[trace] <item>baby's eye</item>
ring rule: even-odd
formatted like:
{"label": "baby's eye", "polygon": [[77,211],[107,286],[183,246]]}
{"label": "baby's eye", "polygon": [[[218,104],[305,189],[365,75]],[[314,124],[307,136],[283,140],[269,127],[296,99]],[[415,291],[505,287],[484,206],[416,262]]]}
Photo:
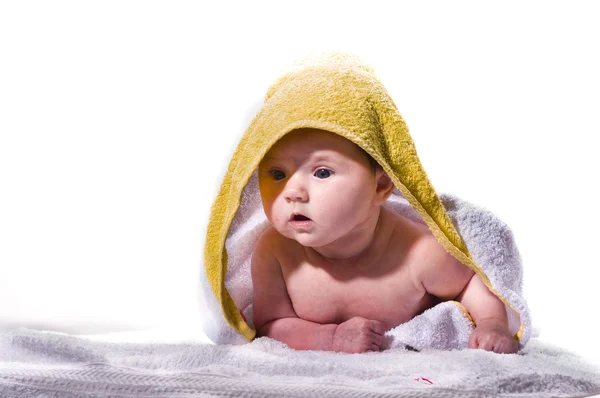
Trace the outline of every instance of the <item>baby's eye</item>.
{"label": "baby's eye", "polygon": [[321,168],[322,169],[318,169],[315,173],[315,176],[321,179],[325,179],[329,177],[332,173],[331,171],[327,169]]}
{"label": "baby's eye", "polygon": [[274,178],[276,180],[280,180],[284,178],[285,178],[285,173],[280,170],[273,170],[269,172]]}

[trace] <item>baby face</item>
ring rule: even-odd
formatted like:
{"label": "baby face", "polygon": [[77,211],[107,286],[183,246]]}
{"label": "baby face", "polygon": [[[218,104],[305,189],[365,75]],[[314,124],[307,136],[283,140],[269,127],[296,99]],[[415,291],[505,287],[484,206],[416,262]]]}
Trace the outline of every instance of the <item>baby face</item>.
{"label": "baby face", "polygon": [[304,246],[313,247],[325,246],[360,228],[378,204],[375,199],[376,184],[376,174],[364,153],[356,144],[336,134],[322,130],[302,129],[288,133],[272,147],[259,165],[259,185],[264,210],[267,217],[275,229],[282,235],[295,240]]}

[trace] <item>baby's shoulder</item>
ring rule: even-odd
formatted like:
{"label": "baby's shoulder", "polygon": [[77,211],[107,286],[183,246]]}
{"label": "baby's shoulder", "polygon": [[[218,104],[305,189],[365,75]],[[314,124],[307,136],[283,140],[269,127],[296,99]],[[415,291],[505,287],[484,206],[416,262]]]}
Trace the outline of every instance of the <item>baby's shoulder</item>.
{"label": "baby's shoulder", "polygon": [[392,209],[384,208],[383,207],[385,219],[388,220],[392,233],[393,238],[396,245],[401,244],[403,250],[413,250],[418,246],[423,246],[429,244],[430,240],[433,236],[428,228],[425,224],[415,221],[399,213]]}
{"label": "baby's shoulder", "polygon": [[293,250],[296,242],[280,234],[272,225],[268,225],[264,231],[259,236],[255,245],[254,250],[254,254],[267,253],[277,258],[281,258],[286,253],[288,253]]}
{"label": "baby's shoulder", "polygon": [[404,259],[413,273],[421,274],[424,268],[431,266],[433,259],[439,259],[447,254],[427,226],[423,223],[418,222],[392,211],[390,219],[392,220],[393,230],[392,236],[395,244],[391,247],[397,248],[400,253],[392,253],[395,257]]}
{"label": "baby's shoulder", "polygon": [[257,247],[260,243],[261,246],[269,245],[273,243],[277,240],[280,235],[273,227],[273,226],[269,224],[259,235],[257,242]]}
{"label": "baby's shoulder", "polygon": [[265,253],[273,253],[273,251],[278,245],[279,238],[279,234],[270,224],[258,237],[253,250],[253,255],[259,255]]}
{"label": "baby's shoulder", "polygon": [[472,275],[474,271],[464,265],[446,250],[438,241],[428,228],[424,226],[425,230],[417,226],[418,232],[410,250],[406,253],[409,258],[408,263],[415,286],[422,286],[429,293],[442,299],[447,300],[452,299],[464,288],[465,284]]}

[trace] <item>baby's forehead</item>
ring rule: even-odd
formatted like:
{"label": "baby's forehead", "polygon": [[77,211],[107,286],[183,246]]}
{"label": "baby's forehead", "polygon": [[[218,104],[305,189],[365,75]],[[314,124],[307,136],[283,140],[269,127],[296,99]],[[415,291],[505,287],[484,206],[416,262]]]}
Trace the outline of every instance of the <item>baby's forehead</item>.
{"label": "baby's forehead", "polygon": [[[267,163],[283,161],[295,159],[309,160],[314,162],[321,161],[330,161],[337,162],[354,159],[352,157],[342,152],[332,149],[316,148],[308,152],[304,151],[298,151],[290,154],[289,151],[271,151],[262,159],[262,163]],[[293,146],[287,148],[294,150]]]}
{"label": "baby's forehead", "polygon": [[353,158],[362,151],[358,145],[344,137],[329,131],[313,129],[297,129],[285,135],[270,148],[265,158],[274,158],[284,156],[296,156],[303,155],[319,157],[348,158]]}

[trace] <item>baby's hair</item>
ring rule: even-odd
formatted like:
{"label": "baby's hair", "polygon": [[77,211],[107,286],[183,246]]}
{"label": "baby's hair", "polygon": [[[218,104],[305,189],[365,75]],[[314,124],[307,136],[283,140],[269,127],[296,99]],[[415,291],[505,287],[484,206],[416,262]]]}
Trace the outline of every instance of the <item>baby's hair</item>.
{"label": "baby's hair", "polygon": [[360,150],[364,153],[373,171],[376,171],[378,167],[379,168],[381,167],[377,161],[367,152],[364,149],[357,145]]}

